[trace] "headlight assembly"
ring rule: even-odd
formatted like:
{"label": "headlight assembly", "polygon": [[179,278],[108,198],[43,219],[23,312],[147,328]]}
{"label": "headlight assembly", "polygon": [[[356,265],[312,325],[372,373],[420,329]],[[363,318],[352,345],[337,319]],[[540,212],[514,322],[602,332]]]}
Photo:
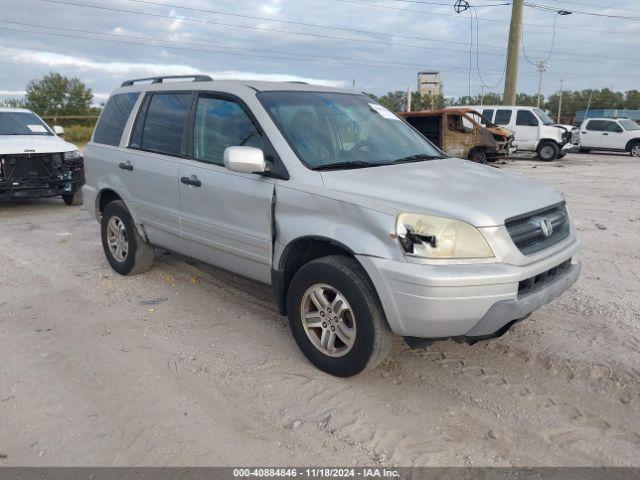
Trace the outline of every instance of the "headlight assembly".
{"label": "headlight assembly", "polygon": [[494,254],[484,238],[476,228],[467,223],[451,219],[428,215],[407,213],[403,213],[397,216],[396,229],[396,235],[405,253],[409,255],[426,258],[441,259],[486,258],[492,258]]}
{"label": "headlight assembly", "polygon": [[80,151],[79,150],[76,150],[72,151],[64,152],[64,160],[68,161],[71,160],[76,160],[82,157],[82,155]]}

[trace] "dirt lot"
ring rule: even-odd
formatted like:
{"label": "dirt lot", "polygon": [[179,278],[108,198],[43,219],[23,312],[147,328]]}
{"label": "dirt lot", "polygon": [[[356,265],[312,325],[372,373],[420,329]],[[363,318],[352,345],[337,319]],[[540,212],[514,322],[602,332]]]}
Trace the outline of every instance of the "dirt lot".
{"label": "dirt lot", "polygon": [[640,465],[640,164],[629,156],[571,155],[556,163],[521,161],[501,167],[553,184],[565,193],[584,243],[582,279],[572,290],[500,339],[470,347],[447,342],[413,352],[398,338],[391,356],[379,369],[352,379],[336,379],[319,372],[306,362],[289,335],[286,320],[276,313],[267,288],[171,254],[158,254],[155,268],[145,275],[125,278],[110,271],[101,249],[98,226],[81,207],[67,207],[58,199],[0,206],[0,465],[460,465]]}

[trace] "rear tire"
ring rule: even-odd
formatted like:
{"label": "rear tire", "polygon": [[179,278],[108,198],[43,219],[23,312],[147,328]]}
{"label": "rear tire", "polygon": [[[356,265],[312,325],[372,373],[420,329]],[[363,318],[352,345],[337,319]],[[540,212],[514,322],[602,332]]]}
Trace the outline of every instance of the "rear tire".
{"label": "rear tire", "polygon": [[69,206],[79,206],[83,204],[82,192],[80,188],[77,191],[72,194],[62,194],[62,198],[65,204]]}
{"label": "rear tire", "polygon": [[153,263],[155,251],[154,247],[145,242],[139,234],[125,205],[121,200],[109,202],[104,209],[101,221],[101,232],[103,248],[108,261],[112,268],[121,275],[131,275],[143,273],[150,269]]}
{"label": "rear tire", "polygon": [[549,140],[545,140],[540,143],[537,150],[537,155],[538,159],[544,161],[548,162],[557,159],[559,154],[560,150],[559,146],[554,142]]}
{"label": "rear tire", "polygon": [[393,336],[387,325],[383,310],[374,288],[364,270],[356,260],[349,257],[336,255],[313,260],[298,270],[291,281],[287,297],[290,327],[295,341],[309,361],[322,371],[340,377],[349,377],[376,366],[387,356],[391,348]]}

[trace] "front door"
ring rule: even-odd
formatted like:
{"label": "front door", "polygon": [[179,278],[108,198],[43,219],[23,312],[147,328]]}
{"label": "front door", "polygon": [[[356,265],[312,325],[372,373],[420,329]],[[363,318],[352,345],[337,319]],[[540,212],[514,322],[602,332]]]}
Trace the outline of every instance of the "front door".
{"label": "front door", "polygon": [[200,93],[192,117],[193,129],[189,132],[192,152],[189,159],[183,161],[180,172],[180,199],[182,232],[190,255],[211,264],[266,283],[270,283],[272,247],[272,203],[274,199],[275,179],[259,175],[234,172],[224,168],[223,154],[226,147],[244,145],[266,149],[267,141],[241,103],[231,97]]}
{"label": "front door", "polygon": [[539,126],[539,119],[529,110],[521,109],[517,111],[516,118],[516,138],[519,143],[519,148],[526,150],[534,150],[538,142],[540,129]]}

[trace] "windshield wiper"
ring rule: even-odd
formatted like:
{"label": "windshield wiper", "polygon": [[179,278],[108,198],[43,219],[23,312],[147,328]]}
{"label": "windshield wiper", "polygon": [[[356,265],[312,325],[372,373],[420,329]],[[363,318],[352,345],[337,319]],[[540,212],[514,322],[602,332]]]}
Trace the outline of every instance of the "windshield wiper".
{"label": "windshield wiper", "polygon": [[374,167],[379,166],[386,165],[388,164],[365,162],[367,161],[351,161],[349,162],[346,161],[342,162],[338,162],[317,166],[312,169],[317,171],[324,170],[332,170],[358,168]]}
{"label": "windshield wiper", "polygon": [[417,155],[412,155],[405,157],[399,158],[392,163],[405,163],[418,162],[427,160],[442,159],[447,157],[440,155],[416,154]]}

